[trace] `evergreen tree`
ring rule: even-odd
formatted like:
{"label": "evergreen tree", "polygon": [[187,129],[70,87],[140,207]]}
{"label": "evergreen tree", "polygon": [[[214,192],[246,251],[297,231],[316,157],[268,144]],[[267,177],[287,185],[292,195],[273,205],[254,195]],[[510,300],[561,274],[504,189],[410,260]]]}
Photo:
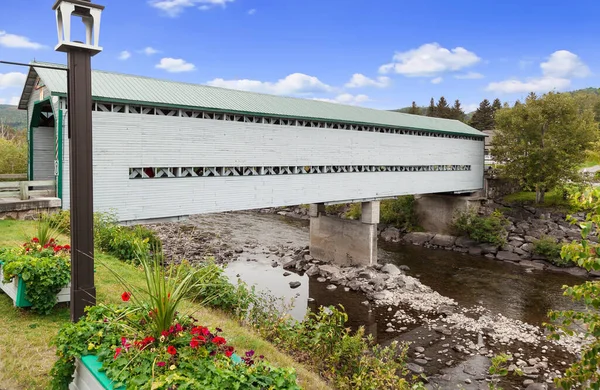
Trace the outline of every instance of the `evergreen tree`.
{"label": "evergreen tree", "polygon": [[500,100],[501,99],[496,98],[493,102],[492,105],[492,107],[495,113],[496,109],[497,110],[502,108],[502,104]]}
{"label": "evergreen tree", "polygon": [[523,103],[519,102],[521,101],[517,99],[515,102],[513,107],[517,107]]}
{"label": "evergreen tree", "polygon": [[458,99],[456,99],[454,105],[451,109],[451,119],[455,119],[460,121],[464,121],[465,119],[465,114]]}
{"label": "evergreen tree", "polygon": [[473,115],[471,121],[470,125],[475,128],[479,130],[490,130],[494,129],[494,112],[493,108],[488,100],[484,99],[479,106]]}
{"label": "evergreen tree", "polygon": [[441,118],[451,118],[451,113],[452,115],[451,109],[446,100],[442,95],[438,101],[435,111],[435,116]]}
{"label": "evergreen tree", "polygon": [[435,117],[436,115],[436,108],[434,98],[432,97],[430,101],[430,104],[428,108],[427,109],[426,115],[430,117]]}
{"label": "evergreen tree", "polygon": [[526,98],[526,102],[533,101],[537,100],[537,96],[534,92],[530,92]]}
{"label": "evergreen tree", "polygon": [[415,101],[413,101],[411,106],[409,109],[408,113],[410,114],[417,115],[421,115],[421,108],[417,106]]}

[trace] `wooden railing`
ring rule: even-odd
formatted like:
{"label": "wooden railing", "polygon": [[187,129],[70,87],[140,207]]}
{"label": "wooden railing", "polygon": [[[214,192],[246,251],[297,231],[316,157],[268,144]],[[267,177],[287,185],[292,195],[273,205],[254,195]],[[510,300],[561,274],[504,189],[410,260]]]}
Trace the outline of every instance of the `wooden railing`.
{"label": "wooden railing", "polygon": [[7,180],[27,180],[28,177],[26,173],[24,174],[0,174],[0,181]]}
{"label": "wooden railing", "polygon": [[[22,200],[27,200],[31,197],[55,197],[55,181],[51,180],[47,180],[45,181],[22,181],[0,182],[0,198],[13,198],[17,197]],[[29,189],[34,188],[36,189]]]}

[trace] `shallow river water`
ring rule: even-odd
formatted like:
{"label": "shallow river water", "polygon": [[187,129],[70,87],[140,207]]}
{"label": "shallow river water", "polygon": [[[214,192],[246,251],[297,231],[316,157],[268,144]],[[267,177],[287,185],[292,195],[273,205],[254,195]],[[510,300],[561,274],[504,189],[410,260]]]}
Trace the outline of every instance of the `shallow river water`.
{"label": "shallow river water", "polygon": [[[243,245],[244,251],[239,259],[229,264],[225,273],[233,280],[239,278],[278,297],[294,301],[294,307],[290,313],[295,319],[301,319],[308,308],[316,308],[321,305],[343,305],[349,317],[349,325],[354,328],[364,326],[367,332],[373,335],[378,343],[387,344],[392,340],[426,342],[435,349],[437,344],[442,345],[444,338],[436,338],[428,328],[416,324],[400,334],[386,331],[396,308],[378,307],[367,303],[364,294],[338,288],[332,291],[325,288],[329,283],[293,273],[286,277],[281,266],[273,267],[272,262],[279,259],[264,249],[274,245],[288,245],[292,247],[302,247],[308,245],[308,221],[293,220],[273,215],[262,215],[251,213],[236,213],[194,217],[191,221],[198,226],[211,227],[223,232],[233,247]],[[379,262],[407,266],[411,269],[406,272],[442,295],[454,299],[460,307],[483,306],[493,314],[500,313],[509,318],[540,327],[545,320],[548,310],[561,310],[580,307],[562,295],[562,286],[582,283],[584,279],[566,273],[532,270],[480,256],[472,256],[450,251],[427,249],[410,245],[393,245],[379,242]],[[427,375],[436,374],[450,366],[447,361],[434,361],[426,366]],[[551,347],[547,352],[551,363],[572,358],[560,349]],[[523,345],[525,354],[540,354],[541,350]],[[302,282],[299,288],[291,289],[289,284],[292,280]],[[505,384],[517,385],[523,379],[515,380]],[[450,354],[446,359],[464,359]],[[477,337],[473,334],[473,342],[477,342]]]}

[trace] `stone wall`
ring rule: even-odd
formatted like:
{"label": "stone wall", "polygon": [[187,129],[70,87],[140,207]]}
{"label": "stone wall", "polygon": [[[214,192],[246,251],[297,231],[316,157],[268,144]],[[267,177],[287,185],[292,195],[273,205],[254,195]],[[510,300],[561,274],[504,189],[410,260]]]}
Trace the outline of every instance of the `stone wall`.
{"label": "stone wall", "polygon": [[485,174],[484,181],[484,196],[489,199],[498,199],[510,194],[520,191],[521,187],[517,181],[513,180],[499,178],[497,174],[491,172]]}
{"label": "stone wall", "polygon": [[430,232],[446,234],[451,233],[453,220],[458,210],[464,210],[468,208],[475,208],[479,209],[484,198],[477,196],[467,196],[436,194],[429,194],[425,195],[415,195],[415,210],[420,226],[427,231]]}

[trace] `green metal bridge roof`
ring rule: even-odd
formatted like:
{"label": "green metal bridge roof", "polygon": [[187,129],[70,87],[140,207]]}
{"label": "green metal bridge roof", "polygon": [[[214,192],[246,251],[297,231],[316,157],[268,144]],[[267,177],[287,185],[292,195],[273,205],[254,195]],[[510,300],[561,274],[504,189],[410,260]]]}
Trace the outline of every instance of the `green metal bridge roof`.
{"label": "green metal bridge roof", "polygon": [[[201,109],[234,113],[350,123],[367,125],[397,127],[485,137],[483,133],[457,120],[443,119],[346,105],[306,99],[279,96],[187,83],[95,70],[92,73],[92,92],[94,100],[193,109]],[[31,62],[32,67],[53,95],[67,96],[67,73],[61,70],[36,67],[35,64],[65,67],[61,65],[38,62]],[[28,80],[19,105],[20,108],[26,108],[29,94],[26,88],[31,88],[32,81]],[[30,72],[30,78],[36,75]]]}

